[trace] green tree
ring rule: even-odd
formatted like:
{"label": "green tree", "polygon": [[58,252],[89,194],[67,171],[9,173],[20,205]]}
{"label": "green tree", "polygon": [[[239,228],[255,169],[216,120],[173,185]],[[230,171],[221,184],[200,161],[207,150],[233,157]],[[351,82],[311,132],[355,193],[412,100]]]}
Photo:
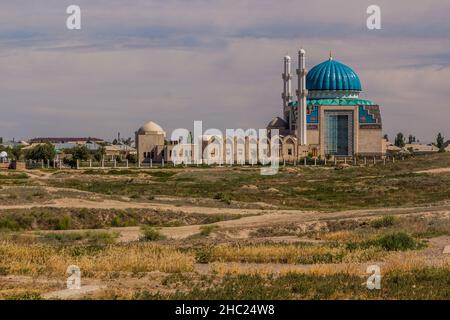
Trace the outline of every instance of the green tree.
{"label": "green tree", "polygon": [[408,137],[408,143],[411,144],[415,142],[416,142],[416,140],[415,136],[414,136],[410,134]]}
{"label": "green tree", "polygon": [[389,141],[389,138],[387,134],[385,134],[383,138],[387,141]]}
{"label": "green tree", "polygon": [[399,132],[396,137],[394,142],[395,146],[399,147],[401,148],[405,146],[405,139],[403,133]]}
{"label": "green tree", "polygon": [[25,157],[27,159],[36,160],[43,160],[45,161],[54,159],[56,155],[56,151],[53,145],[52,145],[48,143],[42,143],[44,144],[39,144],[30,149],[26,152]]}
{"label": "green tree", "polygon": [[131,163],[137,163],[137,155],[133,154],[128,154],[126,158],[127,158],[127,160]]}
{"label": "green tree", "polygon": [[78,145],[70,150],[70,152],[72,155],[72,159],[84,161],[89,159],[90,157],[90,153],[88,148],[84,145]]}
{"label": "green tree", "polygon": [[11,148],[9,152],[13,157],[14,160],[19,161],[21,158],[23,153],[22,146],[18,145],[17,145],[12,148]]}
{"label": "green tree", "polygon": [[440,133],[438,133],[436,140],[436,147],[439,148],[439,151],[442,152],[444,151],[444,136]]}
{"label": "green tree", "polygon": [[104,146],[100,146],[97,150],[93,152],[93,156],[96,161],[100,162],[104,157],[106,153],[106,150]]}
{"label": "green tree", "polygon": [[122,139],[123,144],[130,146],[131,146],[131,145],[133,141],[131,137],[126,138],[128,139]]}

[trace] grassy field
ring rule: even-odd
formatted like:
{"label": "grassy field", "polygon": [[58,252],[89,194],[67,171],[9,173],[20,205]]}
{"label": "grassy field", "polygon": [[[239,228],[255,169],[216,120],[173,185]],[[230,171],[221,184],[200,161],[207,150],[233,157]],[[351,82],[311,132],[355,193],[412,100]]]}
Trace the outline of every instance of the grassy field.
{"label": "grassy field", "polygon": [[[78,265],[82,271],[82,285],[96,285],[99,289],[91,294],[73,295],[73,299],[399,299],[450,299],[450,256],[443,254],[444,245],[450,245],[450,173],[447,169],[430,173],[425,170],[450,168],[450,154],[437,154],[412,158],[393,163],[347,168],[285,166],[274,176],[260,176],[258,167],[202,167],[153,169],[67,170],[39,169],[26,172],[0,171],[0,299],[45,299],[49,293],[64,289],[68,265]],[[380,265],[382,272],[382,290],[367,290],[367,265]]]}
{"label": "grassy field", "polygon": [[167,195],[177,195],[181,197],[192,197],[218,199],[228,202],[234,201],[247,203],[262,202],[284,208],[297,209],[340,210],[392,206],[420,205],[445,200],[450,197],[450,174],[432,175],[417,172],[421,170],[450,166],[450,156],[445,155],[420,156],[399,162],[366,167],[351,167],[345,170],[335,170],[331,167],[291,167],[281,168],[279,174],[272,176],[260,176],[258,168],[247,167],[219,168],[213,170],[192,168],[191,170],[176,168],[147,170],[144,174],[138,175],[137,171],[129,170],[119,176],[123,179],[109,179],[107,174],[91,170],[67,179],[51,179],[51,185],[58,187],[66,187],[109,195],[131,196],[137,199],[146,199],[156,196]]}

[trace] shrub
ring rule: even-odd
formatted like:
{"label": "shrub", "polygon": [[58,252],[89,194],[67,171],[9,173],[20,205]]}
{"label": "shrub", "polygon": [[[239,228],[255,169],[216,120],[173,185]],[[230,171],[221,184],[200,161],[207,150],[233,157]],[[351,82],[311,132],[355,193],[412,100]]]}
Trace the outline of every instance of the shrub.
{"label": "shrub", "polygon": [[401,251],[413,249],[417,249],[418,245],[414,238],[407,234],[403,232],[397,232],[390,234],[386,235],[376,240],[377,244],[385,250],[390,251]]}
{"label": "shrub", "polygon": [[152,227],[148,226],[144,226],[143,228],[142,226],[143,237],[140,239],[147,241],[152,241],[163,240],[167,238],[163,235],[156,229]]}
{"label": "shrub", "polygon": [[225,194],[221,192],[217,193],[216,193],[213,198],[216,200],[219,200],[226,203],[227,204],[231,204],[231,200],[230,196]]}
{"label": "shrub", "polygon": [[202,226],[200,229],[200,235],[203,236],[209,236],[214,230],[218,229],[218,226],[212,225],[205,225],[207,226]]}
{"label": "shrub", "polygon": [[66,230],[70,229],[71,225],[71,217],[69,216],[64,216],[59,219],[57,224],[55,228],[57,230]]}
{"label": "shrub", "polygon": [[64,243],[65,242],[85,241],[90,244],[101,245],[111,244],[114,243],[116,238],[117,238],[118,234],[114,233],[99,231],[79,231],[81,232],[57,233],[47,233],[42,236],[46,239],[56,241]]}
{"label": "shrub", "polygon": [[376,229],[389,227],[394,225],[396,223],[396,219],[394,216],[388,215],[389,216],[384,216],[375,220],[371,221],[370,225],[374,228]]}
{"label": "shrub", "polygon": [[124,225],[123,221],[122,220],[119,216],[114,216],[111,221],[111,226],[114,227],[123,227]]}
{"label": "shrub", "polygon": [[212,248],[208,247],[204,247],[197,250],[196,249],[195,256],[196,262],[203,264],[206,264],[212,261],[213,259],[213,255]]}
{"label": "shrub", "polygon": [[359,249],[367,249],[371,247],[377,247],[382,249],[386,251],[402,251],[420,248],[421,244],[416,241],[412,236],[403,232],[394,232],[380,237],[376,239],[372,240],[365,241],[359,242],[348,242],[345,246],[347,250],[353,251]]}
{"label": "shrub", "polygon": [[40,294],[41,293],[33,292],[24,292],[22,293],[8,295],[4,298],[7,300],[43,300],[43,299]]}
{"label": "shrub", "polygon": [[16,231],[20,230],[20,227],[17,221],[7,218],[2,218],[4,219],[0,219],[0,230],[3,230]]}

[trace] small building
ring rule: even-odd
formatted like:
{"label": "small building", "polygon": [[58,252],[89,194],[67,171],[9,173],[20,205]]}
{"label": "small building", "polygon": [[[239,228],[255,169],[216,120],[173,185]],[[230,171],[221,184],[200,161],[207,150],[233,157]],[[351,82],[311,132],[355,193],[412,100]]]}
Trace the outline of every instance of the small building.
{"label": "small building", "polygon": [[439,152],[439,148],[432,144],[425,144],[417,143],[414,143],[410,144],[405,144],[404,149],[409,151],[413,153],[420,154],[434,153]]}
{"label": "small building", "polygon": [[148,121],[148,122],[141,126],[135,133],[135,141],[137,152],[137,159],[139,163],[144,163],[152,161],[160,162],[164,160],[163,159],[167,160],[167,155],[164,148],[165,144],[166,133],[159,125],[152,121]]}
{"label": "small building", "polygon": [[29,140],[30,145],[31,144],[36,143],[41,143],[62,144],[69,143],[78,144],[85,144],[91,142],[99,143],[100,142],[104,142],[104,140],[102,139],[91,137],[37,137],[39,138],[34,138]]}
{"label": "small building", "polygon": [[108,159],[108,158],[112,160],[116,159],[118,157],[122,160],[123,160],[127,159],[129,155],[137,155],[137,153],[136,149],[130,146],[123,144],[117,144],[115,145],[108,145],[104,147],[105,149],[105,158]]}
{"label": "small building", "polygon": [[403,149],[390,143],[389,142],[386,146],[386,153],[389,154],[396,154],[401,153]]}

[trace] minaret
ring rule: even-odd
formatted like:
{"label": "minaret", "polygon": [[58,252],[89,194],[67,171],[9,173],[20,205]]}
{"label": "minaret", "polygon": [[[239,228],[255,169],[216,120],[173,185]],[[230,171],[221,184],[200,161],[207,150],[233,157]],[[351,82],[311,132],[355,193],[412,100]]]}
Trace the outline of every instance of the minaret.
{"label": "minaret", "polygon": [[291,81],[292,77],[291,72],[291,56],[284,56],[284,73],[282,74],[283,84],[283,91],[282,95],[283,103],[283,113],[284,119],[289,125],[289,130],[292,130],[292,114],[289,105],[293,98],[291,88]]}
{"label": "minaret", "polygon": [[298,144],[303,146],[307,144],[307,133],[306,114],[307,98],[306,79],[306,75],[305,50],[300,48],[299,55],[299,67],[297,70],[298,79],[297,102],[298,100],[297,109],[297,114],[296,129]]}

